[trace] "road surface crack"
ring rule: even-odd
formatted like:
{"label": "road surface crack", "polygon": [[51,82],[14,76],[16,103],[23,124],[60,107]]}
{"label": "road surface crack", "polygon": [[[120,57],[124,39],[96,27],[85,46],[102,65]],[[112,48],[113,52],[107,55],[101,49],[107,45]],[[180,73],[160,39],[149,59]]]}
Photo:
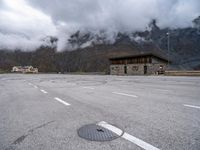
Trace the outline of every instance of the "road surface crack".
{"label": "road surface crack", "polygon": [[51,121],[46,123],[45,123],[32,129],[28,130],[27,134],[25,134],[16,139],[13,143],[12,141],[11,147],[10,145],[9,148],[4,149],[6,150],[12,150],[15,148],[13,146],[20,144],[30,135],[34,133],[33,132],[46,126],[56,121]]}

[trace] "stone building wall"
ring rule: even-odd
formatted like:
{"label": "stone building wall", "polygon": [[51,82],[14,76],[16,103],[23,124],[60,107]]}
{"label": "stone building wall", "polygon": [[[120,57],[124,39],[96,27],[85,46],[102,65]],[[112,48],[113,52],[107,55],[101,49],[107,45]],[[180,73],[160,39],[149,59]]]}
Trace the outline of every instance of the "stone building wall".
{"label": "stone building wall", "polygon": [[158,73],[159,70],[160,72],[160,66],[163,66],[163,70],[166,70],[167,66],[167,65],[163,63],[159,63],[157,64],[151,64],[151,65],[148,69],[148,73],[149,75],[153,75]]}
{"label": "stone building wall", "polygon": [[110,68],[110,74],[113,75],[125,75],[124,70],[125,65],[111,65]]}
{"label": "stone building wall", "polygon": [[[157,63],[159,64],[135,64],[119,65],[111,65],[110,67],[110,71],[111,75],[144,75],[144,66],[147,66],[147,74],[145,75],[153,75],[157,74],[157,73],[160,69],[160,67],[162,64],[164,71],[166,67],[166,64],[162,63]],[[125,74],[125,66],[127,66],[127,74]]]}
{"label": "stone building wall", "polygon": [[[155,57],[153,57],[151,63],[144,64],[140,63],[134,64],[128,64],[112,65],[110,67],[110,74],[113,75],[144,75],[144,74],[147,75],[153,75],[158,74],[159,71],[161,71],[160,66],[162,66],[164,71],[165,70],[166,70],[167,65],[166,61],[165,63],[161,60]],[[147,71],[146,74],[145,73],[144,69],[145,65],[147,67]],[[126,72],[125,70],[126,67]]]}
{"label": "stone building wall", "polygon": [[144,64],[128,64],[127,67],[127,75],[144,75]]}

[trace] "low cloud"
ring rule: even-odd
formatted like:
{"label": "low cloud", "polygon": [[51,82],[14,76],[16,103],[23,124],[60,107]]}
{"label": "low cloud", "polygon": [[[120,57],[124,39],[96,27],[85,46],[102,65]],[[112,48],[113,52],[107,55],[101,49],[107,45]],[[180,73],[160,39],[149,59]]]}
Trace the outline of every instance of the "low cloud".
{"label": "low cloud", "polygon": [[49,35],[56,36],[57,30],[50,16],[47,15],[43,13],[43,12],[32,7],[27,3],[23,0],[3,0],[2,2],[1,0],[0,13],[0,48],[3,49],[9,49],[13,50],[17,49],[28,50],[34,50],[34,49],[39,47],[42,43],[42,39]]}
{"label": "low cloud", "polygon": [[[41,39],[47,36],[56,36],[58,39],[58,50],[62,50],[67,48],[71,48],[69,43],[67,42],[71,35],[78,30],[84,33],[89,32],[97,34],[104,32],[102,36],[106,37],[108,41],[113,42],[115,35],[119,32],[131,33],[137,31],[144,31],[148,26],[152,19],[156,19],[159,27],[164,28],[168,27],[173,28],[183,28],[192,26],[192,20],[200,15],[200,0],[120,0],[50,0],[0,0],[0,48],[5,47],[11,49],[20,48],[24,50],[33,50],[41,44]],[[90,45],[93,41],[87,41],[82,47]]]}

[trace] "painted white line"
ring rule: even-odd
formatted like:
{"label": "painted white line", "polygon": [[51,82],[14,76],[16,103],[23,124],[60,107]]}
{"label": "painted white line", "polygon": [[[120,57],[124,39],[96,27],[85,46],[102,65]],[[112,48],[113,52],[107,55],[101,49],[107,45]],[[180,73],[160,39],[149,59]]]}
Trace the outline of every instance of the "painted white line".
{"label": "painted white line", "polygon": [[122,136],[123,132],[122,130],[116,127],[114,127],[114,126],[109,124],[104,121],[102,121],[96,124],[111,131],[115,133],[120,136]]}
{"label": "painted white line", "polygon": [[111,131],[125,139],[131,142],[144,149],[145,150],[161,150],[153,146],[152,145],[145,142],[125,132],[124,133],[122,136],[122,130],[118,128],[103,121],[101,122],[100,122],[96,125],[98,125]]}
{"label": "painted white line", "polygon": [[196,108],[196,109],[200,109],[200,106],[197,106],[184,104],[185,107]]}
{"label": "painted white line", "polygon": [[34,84],[31,83],[27,83],[32,86]]}
{"label": "painted white line", "polygon": [[82,87],[85,89],[89,89],[94,90],[96,88],[90,87]]}
{"label": "painted white line", "polygon": [[158,91],[169,92],[171,90],[159,89],[154,89]]}
{"label": "painted white line", "polygon": [[138,98],[138,96],[129,94],[116,92],[111,92],[114,94],[120,95],[127,96],[135,98]]}
{"label": "painted white line", "polygon": [[72,105],[68,103],[57,97],[54,98],[54,99],[63,104],[67,106],[68,106]]}
{"label": "painted white line", "polygon": [[150,144],[143,141],[127,133],[124,133],[124,135],[122,137],[127,140],[133,143],[146,150],[161,150],[155,147]]}
{"label": "painted white line", "polygon": [[39,88],[35,85],[34,84],[34,88],[38,89]]}
{"label": "painted white line", "polygon": [[74,83],[66,83],[69,85],[77,85]]}
{"label": "painted white line", "polygon": [[39,90],[45,94],[49,93],[48,92],[44,90]]}

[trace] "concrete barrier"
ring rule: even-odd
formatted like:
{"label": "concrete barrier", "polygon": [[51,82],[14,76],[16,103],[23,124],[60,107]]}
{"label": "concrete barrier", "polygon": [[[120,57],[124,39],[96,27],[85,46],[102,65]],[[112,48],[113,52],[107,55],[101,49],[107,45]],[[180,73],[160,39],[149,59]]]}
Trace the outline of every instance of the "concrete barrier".
{"label": "concrete barrier", "polygon": [[200,71],[165,71],[165,75],[168,76],[200,76]]}

